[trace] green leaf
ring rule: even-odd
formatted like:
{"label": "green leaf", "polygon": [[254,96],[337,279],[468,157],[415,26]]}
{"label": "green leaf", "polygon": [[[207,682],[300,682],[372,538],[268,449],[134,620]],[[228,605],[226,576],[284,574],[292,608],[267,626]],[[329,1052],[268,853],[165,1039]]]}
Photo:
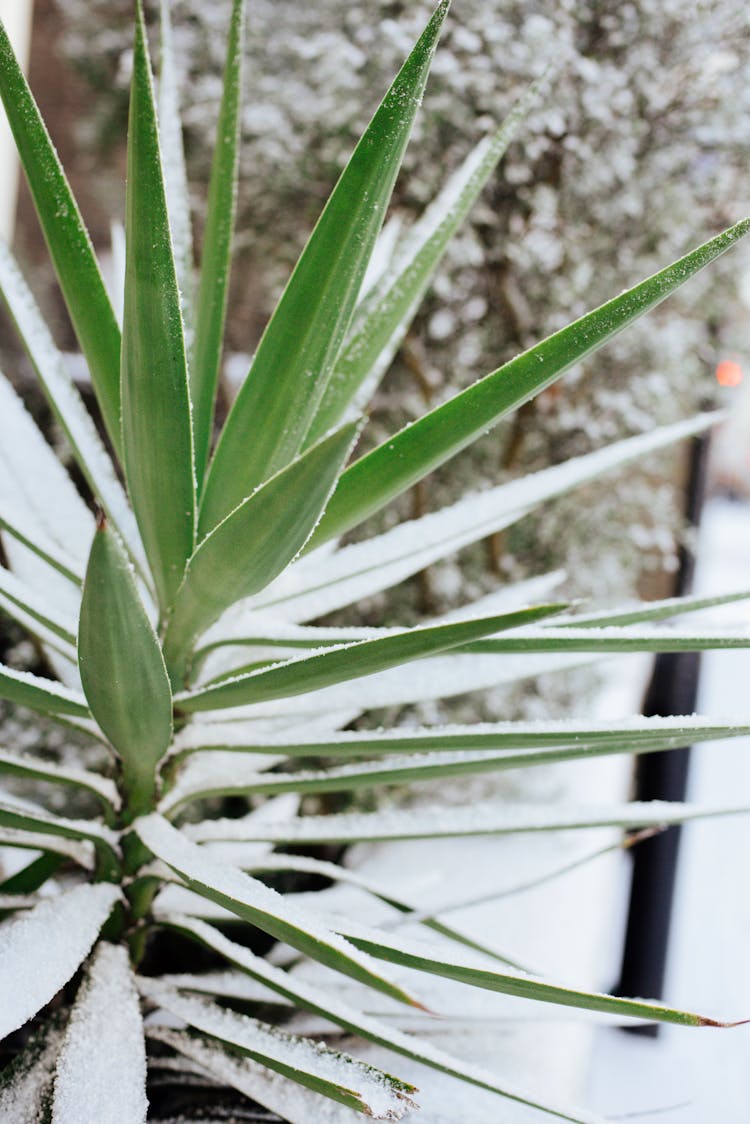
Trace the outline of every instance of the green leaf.
{"label": "green leaf", "polygon": [[299,551],[315,526],[356,437],[359,424],[351,423],[332,433],[264,484],[237,508],[202,541],[189,561],[168,622],[164,640],[165,657],[170,666],[185,656],[196,636],[217,619],[223,611],[241,599],[262,589],[279,574]]}
{"label": "green leaf", "polygon": [[[350,1055],[298,1036],[245,1015],[221,1007],[201,997],[183,995],[177,989],[152,979],[143,978],[138,982],[143,994],[198,1030],[225,1044],[291,1080],[375,1119],[398,1120],[415,1105],[407,1095],[416,1091],[413,1087]],[[188,1045],[184,1037],[175,1039],[173,1031],[156,1031],[156,1038],[178,1048]]]}
{"label": "green leaf", "polygon": [[147,806],[155,790],[156,766],[171,742],[172,726],[171,690],[159,642],[138,594],[136,583],[126,557],[113,532],[102,525],[95,535],[84,585],[79,628],[79,667],[84,690],[93,714],[102,730],[122,758],[123,780],[131,816]]}
{"label": "green leaf", "polygon": [[540,629],[512,638],[473,641],[460,649],[467,653],[486,653],[585,652],[669,652],[744,649],[750,647],[750,636],[716,629],[697,631],[676,628],[646,629],[635,626],[583,628],[577,629],[569,625],[559,629]]}
{"label": "green leaf", "polygon": [[394,262],[359,305],[346,341],[315,417],[308,439],[312,440],[338,422],[352,401],[364,408],[393,359],[403,339],[453,235],[464,220],[489,179],[539,92],[541,80],[532,85],[495,132],[483,138],[428,208],[421,219],[409,233],[401,250],[397,251]]}
{"label": "green leaf", "polygon": [[233,228],[235,219],[239,157],[239,140],[245,19],[244,0],[234,0],[228,37],[222,96],[211,173],[203,244],[195,334],[190,375],[198,490],[200,494],[211,445],[216,391],[221,364],[223,332],[226,314]]}
{"label": "green leaf", "polygon": [[355,463],[344,473],[320,524],[308,545],[309,549],[352,528],[487,432],[509,411],[523,404],[557,379],[565,370],[596,350],[630,324],[666,298],[692,276],[729,249],[750,230],[750,218],[735,225],[662,270],[544,340],[417,420]]}
{"label": "green leaf", "polygon": [[214,858],[204,849],[194,844],[159,815],[153,814],[135,821],[134,829],[149,851],[173,869],[187,887],[323,964],[370,986],[402,1002],[413,1005],[413,1001],[409,995],[381,975],[371,970],[369,958],[363,959],[343,941],[337,937],[311,913],[289,905],[281,895],[233,867]]}
{"label": "green leaf", "polygon": [[195,500],[191,418],[183,329],[162,174],[152,80],[142,10],[139,2],[128,134],[128,166],[126,212],[126,269],[122,361],[122,417],[124,462],[127,484],[163,611],[172,602],[195,541]]}
{"label": "green leaf", "polygon": [[85,697],[79,693],[52,680],[45,679],[28,672],[22,672],[0,664],[0,698],[48,715],[58,716],[67,715],[86,718],[91,716]]}
{"label": "green leaf", "polygon": [[[394,82],[351,157],[318,222],[259,344],[251,369],[226,422],[208,475],[200,516],[200,532],[205,535],[262,482],[289,463],[301,449],[341,347],[352,316],[366,267],[380,228],[421,97],[448,2],[441,0],[428,26]],[[263,417],[264,424],[259,428],[256,418]]]}
{"label": "green leaf", "polygon": [[91,242],[61,165],[3,25],[0,20],[0,93],[65,301],[80,345],[89,367],[93,384],[111,442],[118,454],[122,448],[120,430],[120,332],[99,269]]}
{"label": "green leaf", "polygon": [[495,616],[430,627],[414,628],[393,633],[387,636],[338,646],[310,656],[295,659],[190,692],[177,695],[174,702],[184,711],[219,709],[302,694],[335,684],[365,676],[426,656],[445,651],[467,642],[472,638],[519,627],[560,611],[564,606],[560,604],[551,604]]}
{"label": "green leaf", "polygon": [[630,625],[650,621],[667,619],[693,612],[750,599],[750,590],[740,590],[724,594],[709,596],[683,596],[636,604],[620,609],[611,609],[594,613],[576,614],[569,619],[556,622],[560,628],[593,628]]}
{"label": "green leaf", "polygon": [[13,894],[31,894],[41,886],[58,871],[63,861],[63,856],[47,852],[34,859],[25,867],[0,882],[0,894],[6,895]]}
{"label": "green leaf", "polygon": [[356,946],[374,956],[390,962],[478,987],[537,1001],[643,1019],[686,1026],[714,1026],[727,1025],[705,1016],[650,1001],[627,999],[560,986],[532,976],[498,971],[494,966],[486,966],[478,959],[471,958],[459,950],[451,950],[449,955],[443,946],[434,946],[378,930],[369,929],[348,920],[342,921],[341,929]]}

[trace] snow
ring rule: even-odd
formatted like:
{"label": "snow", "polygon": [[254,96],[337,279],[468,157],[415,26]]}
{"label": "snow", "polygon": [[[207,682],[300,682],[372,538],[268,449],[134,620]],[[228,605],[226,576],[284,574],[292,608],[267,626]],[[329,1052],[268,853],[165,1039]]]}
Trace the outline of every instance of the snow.
{"label": "snow", "polygon": [[98,1124],[142,1124],[147,1116],[145,1047],[139,1001],[131,972],[126,948],[100,942],[72,1011],[57,1065],[52,1116],[52,1124],[81,1124],[88,1121]]}
{"label": "snow", "polygon": [[153,980],[141,980],[140,985],[144,995],[205,1034],[246,1051],[271,1067],[308,1075],[329,1085],[332,1090],[345,1090],[362,1101],[368,1114],[378,1119],[400,1119],[412,1103],[392,1086],[386,1075],[360,1063],[349,1055],[339,1053],[303,1038],[297,1037],[198,997],[185,996],[168,986]]}
{"label": "snow", "polygon": [[4,998],[0,1014],[0,1038],[20,1027],[42,1007],[49,1002],[74,973],[88,953],[115,903],[121,896],[118,888],[108,882],[77,887],[52,899],[43,901],[27,914],[0,925],[0,991]]}

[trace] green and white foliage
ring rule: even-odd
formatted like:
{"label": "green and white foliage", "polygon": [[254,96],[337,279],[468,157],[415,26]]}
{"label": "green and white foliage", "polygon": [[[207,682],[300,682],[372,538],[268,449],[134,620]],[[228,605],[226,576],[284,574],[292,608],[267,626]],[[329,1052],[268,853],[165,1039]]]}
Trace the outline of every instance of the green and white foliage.
{"label": "green and white foliage", "polygon": [[[687,19],[680,0],[542,4],[528,0],[460,0],[449,15],[435,68],[396,195],[396,217],[406,231],[479,139],[488,136],[549,61],[552,96],[539,99],[480,202],[457,233],[395,367],[374,400],[372,431],[381,437],[449,393],[595,304],[684,251],[686,230],[703,231],[728,223],[738,200],[747,199],[746,157],[750,116],[750,38],[747,14],[734,0],[704,0]],[[250,99],[242,114],[242,186],[238,245],[242,284],[235,287],[230,349],[251,352],[263,322],[257,297],[269,311],[336,172],[367,120],[368,111],[429,14],[430,0],[323,0],[303,7],[295,0],[256,0],[248,46]],[[604,367],[595,359],[580,363],[554,391],[541,396],[499,434],[404,501],[398,511],[439,506],[471,487],[526,473],[698,409],[712,392],[706,376],[718,358],[745,343],[726,324],[725,312],[738,272],[717,267],[608,351]],[[505,578],[533,572],[542,553],[551,567],[566,566],[569,595],[614,599],[647,568],[674,564],[678,520],[672,487],[644,467],[589,488],[586,506],[565,499],[503,535],[503,554],[488,553]],[[124,103],[129,55],[130,0],[60,0],[68,55],[96,91],[90,115],[76,126],[91,144],[96,133],[111,147],[118,109]],[[187,128],[188,160],[194,182],[207,184],[230,0],[173,0]],[[476,547],[460,569],[447,559],[415,591],[401,590],[401,605],[420,600],[448,607],[469,581],[477,592],[489,586],[487,549]]]}
{"label": "green and white foliage", "polygon": [[[526,518],[539,504],[712,425],[710,414],[656,429],[513,482],[465,495],[449,507],[351,545],[339,541],[667,298],[746,235],[750,220],[736,224],[485,375],[379,445],[373,434],[359,451],[366,395],[408,325],[452,234],[482,189],[536,90],[483,142],[405,240],[379,235],[448,7],[443,0],[422,30],[337,182],[262,337],[248,375],[216,440],[212,421],[221,356],[237,169],[244,12],[235,0],[227,43],[226,75],[200,270],[194,276],[178,127],[158,128],[158,115],[175,113],[170,27],[162,28],[160,97],[157,103],[143,12],[137,5],[129,127],[123,329],[119,328],[77,205],[5,35],[0,33],[0,88],[61,288],[88,367],[109,447],[91,421],[9,250],[0,253],[0,289],[79,470],[80,493],[5,378],[0,379],[0,516],[6,565],[0,571],[0,605],[34,640],[56,678],[0,666],[0,698],[58,722],[71,733],[71,748],[61,763],[28,749],[0,751],[0,845],[27,854],[0,886],[0,1023],[19,1048],[0,1078],[0,1110],[7,1119],[132,1124],[149,1118],[144,1077],[150,1067],[231,1088],[296,1122],[400,1119],[420,1112],[412,1067],[458,1089],[465,1118],[483,1119],[511,1102],[578,1124],[597,1119],[448,1051],[434,1037],[453,1017],[444,980],[472,995],[472,1010],[493,1016],[496,993],[606,1016],[716,1026],[700,1013],[593,992],[533,974],[440,917],[421,911],[396,882],[387,885],[309,850],[320,844],[429,840],[608,827],[633,830],[748,810],[664,804],[593,806],[425,803],[367,811],[357,794],[399,788],[402,805],[425,781],[617,754],[633,754],[746,733],[749,726],[712,718],[521,722],[346,730],[371,710],[469,692],[615,652],[686,651],[750,646],[750,637],[702,624],[673,627],[664,620],[750,594],[651,604],[591,615],[549,598],[556,574],[508,586],[416,627],[324,627],[319,617],[395,587],[430,562],[457,557],[477,540]],[[342,886],[414,924],[403,935],[388,921],[337,913]],[[164,979],[155,950],[178,940],[192,951],[192,971]],[[364,277],[383,240],[393,245],[392,264],[368,287]],[[330,888],[296,895],[289,875],[315,875]],[[418,1017],[419,1033],[403,1030],[406,1017]],[[206,959],[224,972],[202,974]],[[241,801],[232,817],[225,796]]]}

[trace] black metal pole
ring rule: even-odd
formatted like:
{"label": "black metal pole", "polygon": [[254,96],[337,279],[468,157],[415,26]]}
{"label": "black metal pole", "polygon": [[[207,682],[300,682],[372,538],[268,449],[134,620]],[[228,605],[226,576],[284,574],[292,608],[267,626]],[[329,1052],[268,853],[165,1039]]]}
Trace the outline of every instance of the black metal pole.
{"label": "black metal pole", "polygon": [[[620,978],[614,992],[622,996],[659,998],[663,996],[681,832],[680,826],[675,826],[639,844],[632,854],[632,880]],[[643,706],[644,716],[663,716],[694,713],[700,672],[700,653],[666,653],[657,655]],[[687,792],[690,748],[639,757],[636,772],[636,800],[659,800],[683,801]],[[692,440],[686,491],[685,515],[691,527],[698,528],[704,500],[709,437],[701,436]],[[680,553],[675,589],[677,595],[688,594],[692,589],[696,558],[684,545]],[[658,1024],[627,1029],[631,1032],[653,1036],[658,1033]]]}

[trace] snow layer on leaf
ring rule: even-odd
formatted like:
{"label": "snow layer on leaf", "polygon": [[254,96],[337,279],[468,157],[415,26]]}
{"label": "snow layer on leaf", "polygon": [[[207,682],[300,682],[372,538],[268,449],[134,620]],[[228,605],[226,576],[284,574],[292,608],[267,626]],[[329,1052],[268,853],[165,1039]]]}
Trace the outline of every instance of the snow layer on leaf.
{"label": "snow layer on leaf", "polygon": [[0,1013],[0,1038],[20,1027],[49,1001],[71,977],[88,953],[115,903],[121,896],[118,888],[108,882],[92,885],[84,885],[37,905],[30,913],[0,925],[0,993],[4,998]]}
{"label": "snow layer on leaf", "polygon": [[85,1120],[102,1124],[140,1124],[145,1121],[147,1112],[145,1047],[139,1003],[125,948],[102,942],[97,949],[73,1008],[57,1065],[52,1118],[53,1124],[82,1124]]}
{"label": "snow layer on leaf", "polygon": [[33,1038],[24,1051],[0,1076],[0,1120],[12,1124],[37,1124],[44,1119],[44,1111],[47,1094],[52,1082],[55,1063],[63,1033],[56,1028],[47,1028]]}
{"label": "snow layer on leaf", "polygon": [[362,1111],[377,1119],[399,1120],[414,1105],[405,1094],[412,1090],[402,1089],[387,1075],[361,1063],[349,1055],[330,1050],[320,1044],[283,1032],[252,1018],[221,1007],[200,997],[183,995],[178,991],[155,980],[139,980],[143,994],[196,1029],[233,1047],[246,1051],[264,1064],[287,1071],[289,1080],[299,1080],[301,1076],[310,1077],[346,1094],[362,1103]]}
{"label": "snow layer on leaf", "polygon": [[391,587],[429,565],[509,525],[545,501],[603,473],[710,426],[718,419],[716,414],[702,414],[689,421],[662,427],[519,479],[465,497],[442,510],[402,524],[364,542],[347,546],[315,567],[308,565],[302,570],[293,565],[247,606],[259,609],[273,606],[275,612],[287,619],[300,621],[319,616]]}
{"label": "snow layer on leaf", "polygon": [[41,833],[48,831],[50,835],[59,835],[74,839],[87,839],[104,845],[111,851],[117,853],[119,841],[117,833],[94,819],[70,819],[58,816],[39,805],[0,790],[0,819],[5,815],[10,827],[18,827],[32,831],[38,828]]}
{"label": "snow layer on leaf", "polygon": [[280,827],[257,827],[243,819],[207,821],[185,827],[185,834],[199,843],[214,840],[255,840],[279,843],[343,842],[453,837],[518,832],[565,830],[573,828],[616,826],[632,828],[685,822],[692,819],[750,813],[750,805],[722,806],[702,806],[661,801],[650,801],[600,807],[592,805],[475,804],[470,807],[427,807],[384,809],[374,813],[347,813],[325,816],[307,816]]}

